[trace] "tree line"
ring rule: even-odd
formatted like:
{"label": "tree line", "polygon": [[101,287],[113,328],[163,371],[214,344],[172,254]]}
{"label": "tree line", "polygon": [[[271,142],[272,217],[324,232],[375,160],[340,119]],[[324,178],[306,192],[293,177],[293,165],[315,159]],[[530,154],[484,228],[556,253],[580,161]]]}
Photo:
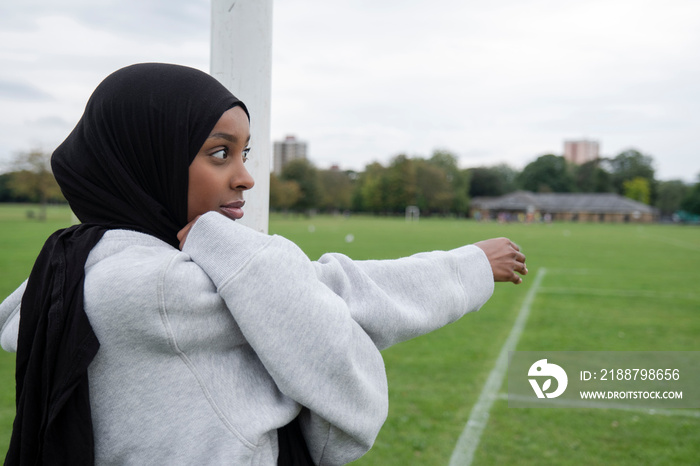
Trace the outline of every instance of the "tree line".
{"label": "tree line", "polygon": [[66,201],[51,171],[50,162],[50,154],[40,150],[32,150],[26,153],[19,154],[12,163],[12,170],[6,173],[0,174],[0,202],[27,203],[34,203],[40,205],[38,218],[42,220],[46,218],[46,206],[50,203],[65,203]]}
{"label": "tree line", "polygon": [[273,210],[303,212],[311,210],[326,211],[351,211],[381,214],[403,214],[407,206],[416,205],[423,214],[468,216],[470,200],[476,197],[496,197],[518,190],[563,193],[616,193],[657,208],[664,217],[681,210],[700,216],[700,175],[695,185],[689,185],[680,180],[662,181],[656,180],[652,157],[630,148],[614,157],[602,158],[579,165],[567,162],[563,156],[552,154],[542,155],[519,171],[505,164],[464,169],[458,167],[457,158],[453,153],[442,150],[435,151],[430,158],[397,155],[385,166],[377,162],[367,165],[362,172],[318,169],[307,159],[294,160],[284,167],[280,176],[270,175],[270,205]]}
{"label": "tree line", "polygon": [[[423,214],[467,216],[471,199],[477,197],[496,197],[518,190],[537,192],[553,192],[616,193],[658,208],[663,217],[681,211],[700,216],[700,174],[695,185],[689,185],[680,180],[656,181],[652,157],[631,148],[611,158],[603,158],[578,165],[570,164],[561,156],[550,154],[542,155],[519,171],[505,164],[464,169],[458,168],[458,157],[449,151],[437,150],[428,158],[397,155],[385,166],[377,162],[367,165],[362,172],[318,169],[307,159],[294,160],[285,166],[280,177],[270,174],[270,205],[272,210],[300,212],[318,211],[325,212],[349,211],[382,214],[403,214],[407,206],[417,206]],[[50,170],[50,154],[39,150],[33,150],[16,156],[9,172],[0,175],[0,202],[28,202],[41,204],[66,202]]]}

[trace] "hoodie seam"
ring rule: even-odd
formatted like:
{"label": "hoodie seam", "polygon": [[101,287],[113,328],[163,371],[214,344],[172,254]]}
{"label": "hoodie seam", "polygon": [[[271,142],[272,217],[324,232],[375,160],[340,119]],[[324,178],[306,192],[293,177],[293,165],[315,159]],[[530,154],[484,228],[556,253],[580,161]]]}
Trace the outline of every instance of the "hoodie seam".
{"label": "hoodie seam", "polygon": [[228,419],[213,397],[202,376],[197,369],[195,365],[185,352],[180,349],[172,328],[168,314],[167,307],[165,303],[165,276],[172,265],[179,255],[179,251],[170,259],[163,269],[158,280],[158,304],[160,316],[167,336],[169,346],[188,368],[190,372],[195,378],[206,400],[224,426],[228,430],[247,448],[253,452],[258,446],[246,439]]}
{"label": "hoodie seam", "polygon": [[274,236],[271,236],[270,238],[245,260],[244,260],[230,276],[223,280],[222,279],[221,285],[216,288],[219,290],[223,290],[234,281],[234,279],[242,273],[259,254],[270,248],[273,241]]}
{"label": "hoodie seam", "polygon": [[325,441],[323,444],[323,446],[320,457],[319,458],[319,466],[323,465],[324,463],[324,458],[326,451],[327,448],[330,442],[331,430],[332,426],[330,422],[327,422],[328,425],[327,430]]}

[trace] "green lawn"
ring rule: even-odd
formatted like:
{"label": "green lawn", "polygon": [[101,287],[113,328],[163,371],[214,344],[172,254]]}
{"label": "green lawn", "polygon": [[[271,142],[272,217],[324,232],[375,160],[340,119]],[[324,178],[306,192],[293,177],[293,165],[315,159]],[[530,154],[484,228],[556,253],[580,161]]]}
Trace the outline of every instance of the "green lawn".
{"label": "green lawn", "polygon": [[[28,217],[38,217],[38,209],[33,206],[0,204],[0,299],[4,299],[29,275],[34,261],[47,237],[55,230],[68,226],[71,222],[71,212],[65,207],[49,207],[47,214],[47,219],[44,223]],[[11,433],[15,410],[14,353],[6,353],[0,349],[0,451],[3,458],[7,450]]]}
{"label": "green lawn", "polygon": [[[482,310],[434,333],[406,342],[384,351],[390,386],[390,415],[373,449],[355,465],[446,465],[473,406],[509,332],[538,269],[545,266],[548,270],[532,305],[530,317],[518,345],[519,350],[585,351],[680,350],[700,351],[700,229],[696,227],[645,225],[569,224],[533,225],[486,223],[448,219],[424,219],[410,224],[399,218],[317,216],[313,218],[272,215],[269,230],[294,240],[314,260],[327,251],[342,252],[356,259],[391,258],[426,250],[451,248],[495,236],[507,236],[520,244],[527,257],[530,274],[523,285],[497,284],[495,294]],[[677,416],[655,415],[637,412],[594,409],[516,409],[499,400],[494,405],[474,459],[474,465],[647,464],[700,464],[700,418],[697,410]],[[51,232],[70,223],[70,213],[64,208],[51,209],[46,224],[27,219],[25,206],[0,206],[0,296],[8,295],[26,276],[43,241]],[[0,354],[0,449],[6,450],[14,411],[13,355]]]}
{"label": "green lawn", "polygon": [[[315,260],[325,251],[344,252],[354,258],[394,257],[424,250],[444,249],[490,237],[508,236],[520,245],[528,257],[529,275],[523,285],[497,284],[495,294],[482,310],[432,334],[393,347],[384,352],[390,385],[390,415],[373,449],[355,465],[447,464],[476,400],[521,307],[529,286],[541,266],[548,270],[533,303],[530,317],[517,349],[524,351],[700,351],[700,273],[696,264],[700,261],[700,228],[664,225],[554,224],[523,225],[432,219],[407,224],[403,219],[360,217],[347,219],[323,217],[309,219],[272,217],[270,229],[295,241]],[[514,409],[504,400],[495,403],[472,464],[477,465],[590,465],[700,464],[700,417],[651,415],[637,412],[591,409]],[[352,244],[344,241],[347,234],[355,236]]]}

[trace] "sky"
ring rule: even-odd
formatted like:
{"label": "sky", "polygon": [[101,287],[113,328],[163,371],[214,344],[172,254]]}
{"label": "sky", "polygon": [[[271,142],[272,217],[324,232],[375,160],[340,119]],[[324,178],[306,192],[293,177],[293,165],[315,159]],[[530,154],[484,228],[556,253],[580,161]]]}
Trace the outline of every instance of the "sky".
{"label": "sky", "polygon": [[[396,155],[428,157],[437,149],[455,153],[462,168],[507,164],[519,170],[542,154],[563,154],[564,140],[598,140],[602,156],[612,157],[631,148],[653,157],[657,179],[696,182],[700,173],[700,3],[696,0],[494,0],[489,2],[470,0],[274,0],[271,138],[278,141],[291,134],[308,143],[308,157],[319,169],[334,165],[359,171],[374,160],[386,165]],[[75,126],[92,91],[110,72],[133,63],[158,61],[182,64],[209,71],[211,16],[210,0],[4,0],[0,6],[0,171],[19,153],[36,148],[51,152]]]}

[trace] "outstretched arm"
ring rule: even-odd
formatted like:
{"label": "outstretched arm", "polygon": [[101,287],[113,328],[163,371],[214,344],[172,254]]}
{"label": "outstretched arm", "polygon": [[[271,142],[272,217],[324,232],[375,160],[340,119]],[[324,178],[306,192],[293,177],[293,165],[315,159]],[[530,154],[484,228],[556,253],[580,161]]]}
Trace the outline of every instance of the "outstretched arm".
{"label": "outstretched arm", "polygon": [[421,253],[400,259],[355,261],[342,254],[334,253],[324,254],[314,265],[318,279],[334,292],[346,303],[353,318],[368,334],[378,348],[383,349],[398,343],[433,331],[459,319],[466,313],[478,310],[492,295],[494,284],[491,267],[484,252],[476,246],[471,245],[448,251],[437,251]]}
{"label": "outstretched arm", "polygon": [[315,264],[317,278],[345,301],[352,316],[368,334],[379,348],[383,349],[405,340],[431,332],[460,318],[466,313],[478,310],[490,297],[494,289],[494,281],[510,281],[517,284],[522,281],[515,272],[526,274],[525,257],[514,243],[505,238],[496,238],[448,251],[434,251],[394,260],[364,261],[354,261],[341,254],[334,253],[324,254]]}
{"label": "outstretched arm", "polygon": [[313,460],[319,464],[344,464],[359,457],[370,448],[386,416],[388,405],[388,395],[383,361],[380,353],[367,334],[352,317],[345,302],[318,280],[310,260],[297,246],[281,237],[263,235],[236,223],[216,213],[201,215],[185,239],[183,250],[212,280],[244,336],[281,392],[308,410],[299,418]]}

